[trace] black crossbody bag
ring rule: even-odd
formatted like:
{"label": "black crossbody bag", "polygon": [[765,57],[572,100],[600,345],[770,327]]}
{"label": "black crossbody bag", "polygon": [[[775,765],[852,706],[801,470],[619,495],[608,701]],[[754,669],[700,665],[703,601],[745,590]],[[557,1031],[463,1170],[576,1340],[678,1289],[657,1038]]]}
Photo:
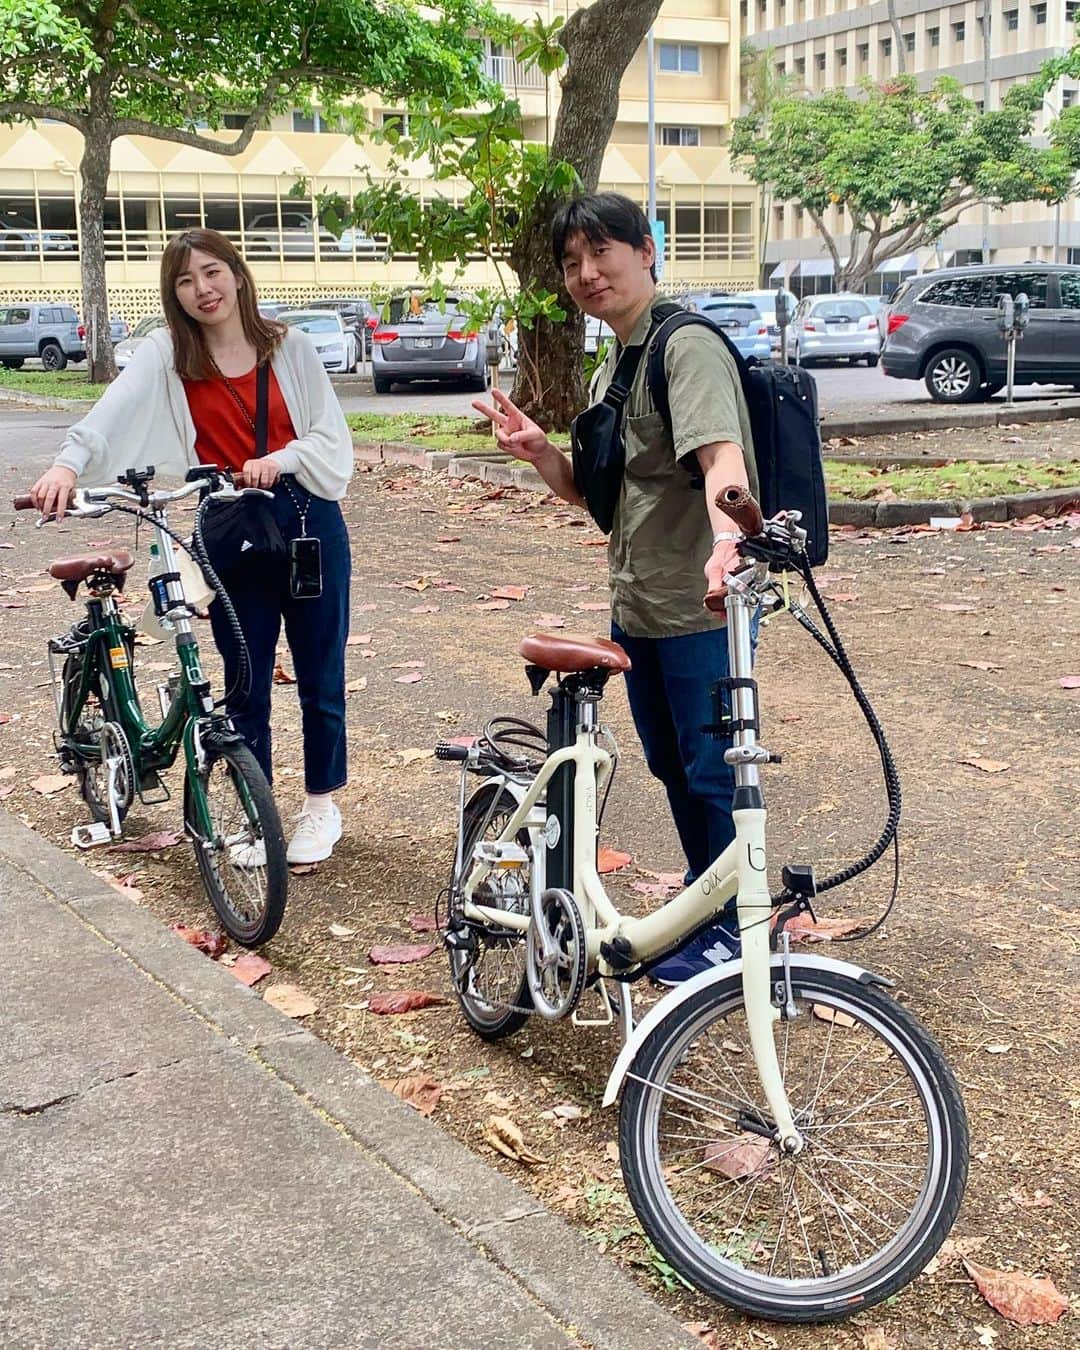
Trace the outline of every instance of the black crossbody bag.
{"label": "black crossbody bag", "polygon": [[619,358],[611,382],[602,399],[585,409],[572,420],[571,427],[572,466],[575,486],[585,502],[590,515],[605,534],[611,533],[625,471],[626,455],[623,421],[625,406],[646,345],[627,346]]}
{"label": "black crossbody bag", "polygon": [[[214,500],[207,502],[201,518],[201,541],[210,565],[223,582],[255,563],[262,569],[283,567],[288,557],[288,549],[268,499],[250,493],[230,500]],[[260,458],[267,453],[270,362],[263,362],[256,369],[256,413],[254,421],[236,390],[228,379],[218,373],[255,433],[255,458]]]}

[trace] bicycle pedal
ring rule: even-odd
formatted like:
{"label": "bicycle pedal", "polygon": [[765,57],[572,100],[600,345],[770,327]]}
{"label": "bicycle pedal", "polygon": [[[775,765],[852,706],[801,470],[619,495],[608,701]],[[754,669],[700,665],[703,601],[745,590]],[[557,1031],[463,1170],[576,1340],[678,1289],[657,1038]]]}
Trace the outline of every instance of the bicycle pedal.
{"label": "bicycle pedal", "polygon": [[84,850],[113,842],[113,836],[109,826],[102,822],[94,822],[90,824],[83,824],[73,828],[70,838],[73,845]]}

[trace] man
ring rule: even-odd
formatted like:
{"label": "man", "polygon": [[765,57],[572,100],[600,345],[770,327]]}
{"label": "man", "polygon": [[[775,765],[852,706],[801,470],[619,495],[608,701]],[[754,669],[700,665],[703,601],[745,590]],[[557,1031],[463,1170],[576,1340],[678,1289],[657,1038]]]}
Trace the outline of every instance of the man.
{"label": "man", "polygon": [[[650,396],[642,358],[624,412],[626,470],[609,543],[613,639],[624,647],[633,665],[626,678],[630,707],[650,771],[664,784],[688,865],[687,883],[703,872],[735,837],[731,808],[735,776],[723,759],[725,743],[701,731],[713,718],[711,688],[729,673],[724,617],[704,608],[703,595],[721,590],[724,575],[739,565],[736,525],[714,503],[719,488],[735,483],[757,490],[749,417],[735,364],[719,336],[702,326],[687,325],[671,333],[664,355],[673,429],[669,433]],[[618,339],[593,380],[592,399],[603,397],[623,347],[645,343],[653,323],[651,307],[656,297],[655,247],[645,216],[631,200],[611,192],[577,198],[562,208],[553,224],[552,247],[569,295],[586,315],[606,321]],[[478,401],[473,405],[493,422],[499,447],[533,464],[553,491],[568,502],[583,505],[568,457],[499,390],[492,391],[497,408]],[[722,917],[653,968],[654,978],[672,985],[739,953],[733,901]]]}

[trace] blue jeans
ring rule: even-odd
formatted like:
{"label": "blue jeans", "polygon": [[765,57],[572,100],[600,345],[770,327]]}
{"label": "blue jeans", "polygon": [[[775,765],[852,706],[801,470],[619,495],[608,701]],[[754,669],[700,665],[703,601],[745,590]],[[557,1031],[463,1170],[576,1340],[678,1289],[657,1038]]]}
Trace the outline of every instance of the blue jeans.
{"label": "blue jeans", "polygon": [[[272,781],[271,692],[277,644],[283,620],[301,704],[306,792],[317,794],[330,792],[346,783],[345,679],[344,655],[349,623],[350,545],[339,504],[312,495],[306,518],[306,533],[321,540],[322,594],[318,599],[292,599],[287,566],[271,570],[255,565],[228,578],[227,588],[248,648],[250,665],[250,692],[232,694],[227,705],[238,732],[255,755],[268,780]],[[237,684],[240,667],[238,645],[218,599],[209,607],[214,637],[224,662],[227,691]],[[273,509],[286,543],[301,534],[300,513],[281,483],[275,485]],[[302,506],[309,494],[289,480],[296,499]]]}
{"label": "blue jeans", "polygon": [[717,681],[729,675],[727,632],[723,627],[691,635],[663,638],[631,638],[613,623],[612,638],[627,652],[633,666],[625,675],[630,708],[650,772],[665,785],[672,815],[688,863],[687,884],[697,878],[735,838],[732,810],[734,771],[722,758],[731,741],[710,735],[701,729],[714,721],[712,690]]}

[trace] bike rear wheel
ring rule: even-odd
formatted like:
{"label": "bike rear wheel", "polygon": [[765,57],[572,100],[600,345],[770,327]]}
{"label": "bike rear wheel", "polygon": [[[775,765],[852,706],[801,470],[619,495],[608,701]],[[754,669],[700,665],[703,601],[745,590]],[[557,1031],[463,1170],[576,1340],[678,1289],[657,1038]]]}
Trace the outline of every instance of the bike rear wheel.
{"label": "bike rear wheel", "polygon": [[[468,948],[448,947],[451,980],[461,1009],[470,1026],[484,1039],[494,1041],[514,1033],[525,1023],[533,1007],[527,978],[525,933],[490,930],[469,926],[471,944]],[[518,805],[512,794],[495,783],[480,787],[464,808],[462,856],[467,877],[471,853],[480,839],[497,840]],[[527,865],[517,868],[491,870],[475,896],[476,902],[528,914],[531,867]],[[515,839],[524,849],[530,846],[528,831],[520,830]]]}
{"label": "bike rear wheel", "polygon": [[[280,818],[269,784],[251,751],[240,742],[208,747],[202,772],[185,777],[185,824],[193,842],[199,871],[207,894],[227,933],[243,946],[257,946],[271,939],[278,931],[284,914],[288,884],[286,849]],[[200,822],[209,819],[209,830]]]}
{"label": "bike rear wheel", "polygon": [[796,1124],[806,1144],[799,1156],[783,1155],[768,1136],[771,1124],[750,1048],[740,979],[704,988],[655,1027],[635,1058],[622,1096],[619,1150],[629,1197],[648,1235],[676,1270],[695,1286],[745,1314],[794,1324],[839,1320],[881,1302],[916,1277],[944,1241],[964,1195],[968,1153],[967,1120],[956,1083],[936,1044],[917,1020],[885,993],[839,972],[794,969],[791,982],[800,1017],[776,1025],[777,1048]]}
{"label": "bike rear wheel", "polygon": [[[76,723],[74,713],[83,674],[84,651],[80,650],[67,655],[61,677],[60,729],[62,740],[62,753],[78,781],[81,794],[95,822],[112,824],[112,805],[116,810],[118,823],[122,824],[134,800],[136,789],[136,772],[130,746],[110,699],[103,699],[96,674]],[[109,760],[115,763],[110,780]]]}

